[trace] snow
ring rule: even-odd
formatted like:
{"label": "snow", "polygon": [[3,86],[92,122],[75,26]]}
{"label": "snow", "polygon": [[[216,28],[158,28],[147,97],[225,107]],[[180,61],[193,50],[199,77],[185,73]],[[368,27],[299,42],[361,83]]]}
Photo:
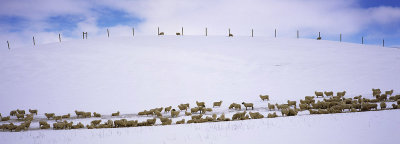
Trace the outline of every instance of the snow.
{"label": "snow", "polygon": [[[288,100],[298,100],[309,95],[314,95],[314,91],[347,91],[346,96],[351,97],[358,95],[371,98],[371,88],[379,88],[384,91],[394,89],[394,94],[399,94],[400,86],[400,51],[396,48],[386,48],[375,46],[305,39],[294,39],[255,37],[191,36],[138,36],[134,38],[123,37],[77,40],[41,45],[0,50],[0,111],[4,117],[13,109],[39,109],[39,118],[44,118],[43,113],[53,112],[59,115],[70,113],[74,115],[74,110],[79,110],[102,113],[102,119],[107,120],[112,112],[121,111],[122,116],[114,119],[123,118],[143,120],[150,117],[143,118],[136,116],[137,112],[157,107],[176,106],[182,103],[190,103],[193,107],[196,101],[205,101],[208,108],[216,101],[223,101],[221,108],[213,109],[216,114],[226,113],[230,117],[234,110],[226,110],[230,103],[253,102],[257,111],[267,115],[267,102],[262,102],[257,95],[270,94],[271,103],[284,103]],[[397,124],[400,120],[398,109],[385,111],[310,116],[305,112],[296,117],[228,122],[150,127],[91,130],[35,130],[19,133],[0,132],[0,139],[8,143],[110,143],[114,141],[144,143],[238,143],[244,142],[259,143],[271,142],[288,143],[296,142],[305,143],[345,143],[349,141],[363,143],[388,143],[393,141],[391,137],[398,128]],[[73,119],[75,123],[79,121],[87,124],[93,119]],[[188,121],[189,117],[181,117],[173,120],[184,118]],[[38,128],[37,122],[31,127]]]}

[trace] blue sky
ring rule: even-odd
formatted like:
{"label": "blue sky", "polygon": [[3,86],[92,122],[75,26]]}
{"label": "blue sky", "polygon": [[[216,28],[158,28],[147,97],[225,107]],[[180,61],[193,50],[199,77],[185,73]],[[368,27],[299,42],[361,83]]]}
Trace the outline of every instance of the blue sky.
{"label": "blue sky", "polygon": [[86,1],[72,0],[39,0],[34,2],[27,0],[2,0],[0,7],[0,41],[8,40],[18,44],[29,44],[32,36],[36,36],[40,43],[56,42],[58,33],[62,34],[67,39],[78,39],[82,31],[87,31],[94,37],[104,37],[106,29],[110,29],[113,35],[122,36],[130,36],[130,31],[133,26],[140,35],[151,35],[155,33],[156,27],[160,26],[167,34],[177,32],[181,26],[185,27],[188,35],[202,35],[205,27],[209,28],[209,35],[225,35],[228,27],[237,35],[248,35],[251,28],[255,29],[256,35],[271,36],[270,32],[277,28],[279,37],[294,37],[298,29],[302,38],[315,38],[320,31],[324,40],[339,40],[339,34],[343,34],[343,41],[347,42],[360,43],[363,35],[365,44],[381,45],[383,38],[387,46],[400,47],[400,3],[396,0],[282,0],[250,0],[246,1],[236,0],[172,0],[168,1],[158,0],[122,0],[118,1],[104,0],[90,0]]}

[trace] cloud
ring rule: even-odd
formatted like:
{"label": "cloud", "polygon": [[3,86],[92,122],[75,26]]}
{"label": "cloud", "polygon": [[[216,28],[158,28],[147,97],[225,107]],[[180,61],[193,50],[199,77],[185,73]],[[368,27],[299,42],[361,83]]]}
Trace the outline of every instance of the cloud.
{"label": "cloud", "polygon": [[[42,0],[36,1],[23,0],[3,2],[0,8],[0,18],[5,16],[24,20],[22,24],[30,23],[20,31],[10,31],[10,26],[0,27],[0,40],[20,38],[20,41],[27,41],[33,35],[42,33],[50,37],[56,37],[60,32],[71,38],[80,38],[81,31],[88,31],[91,37],[104,37],[108,27],[113,35],[130,36],[133,25],[138,35],[155,35],[158,26],[167,34],[175,34],[183,26],[187,35],[203,35],[206,26],[210,35],[226,35],[229,27],[234,35],[250,35],[251,29],[255,29],[255,35],[272,37],[274,29],[278,28],[278,37],[295,37],[298,29],[302,37],[315,37],[318,32],[322,32],[324,36],[335,36],[341,33],[345,35],[356,35],[366,31],[372,33],[379,33],[382,29],[373,30],[377,27],[384,27],[400,23],[400,8],[384,6],[367,8],[363,8],[359,6],[360,1],[356,0],[248,0],[167,0],[121,0],[117,2],[109,0],[90,0],[86,1],[70,0]],[[69,25],[70,29],[61,29],[57,19],[52,22],[51,18],[66,18],[79,18]],[[393,26],[394,31],[399,31],[399,26]],[[387,35],[392,37],[397,35]]]}

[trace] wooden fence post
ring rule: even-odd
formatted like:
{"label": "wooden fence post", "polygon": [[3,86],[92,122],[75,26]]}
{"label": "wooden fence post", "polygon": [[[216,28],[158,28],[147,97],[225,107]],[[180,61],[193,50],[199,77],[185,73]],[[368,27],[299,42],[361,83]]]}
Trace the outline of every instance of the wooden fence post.
{"label": "wooden fence post", "polygon": [[251,35],[253,38],[253,28],[252,31],[252,35]]}
{"label": "wooden fence post", "polygon": [[59,32],[59,41],[61,44],[61,36]]}
{"label": "wooden fence post", "polygon": [[364,38],[362,36],[362,44],[364,44]]}
{"label": "wooden fence post", "polygon": [[156,35],[160,35],[159,30],[159,26],[158,28],[158,34]]}
{"label": "wooden fence post", "polygon": [[132,28],[133,38],[134,36],[134,28]]}
{"label": "wooden fence post", "polygon": [[107,34],[109,38],[109,29],[107,29]]}
{"label": "wooden fence post", "polygon": [[342,42],[342,34],[340,34],[340,42]]}
{"label": "wooden fence post", "polygon": [[297,30],[297,39],[299,39],[299,30]]}
{"label": "wooden fence post", "polygon": [[383,38],[383,47],[385,47],[385,42]]}
{"label": "wooden fence post", "polygon": [[7,41],[8,48],[10,51],[10,46],[9,41]]}
{"label": "wooden fence post", "polygon": [[230,31],[230,27],[228,30],[228,38],[231,34]]}
{"label": "wooden fence post", "polygon": [[181,35],[182,37],[184,32],[183,28],[183,26],[181,30],[182,35]]}
{"label": "wooden fence post", "polygon": [[35,39],[33,35],[33,44],[35,47]]}

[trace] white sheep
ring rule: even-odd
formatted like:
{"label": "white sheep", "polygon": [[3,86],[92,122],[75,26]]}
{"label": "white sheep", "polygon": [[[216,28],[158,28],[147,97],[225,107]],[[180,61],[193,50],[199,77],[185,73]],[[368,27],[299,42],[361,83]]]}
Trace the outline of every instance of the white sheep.
{"label": "white sheep", "polygon": [[347,91],[342,91],[344,92],[337,92],[337,96],[341,97],[345,96],[346,92]]}
{"label": "white sheep", "polygon": [[393,93],[393,89],[389,91],[385,91],[385,94],[391,96]]}
{"label": "white sheep", "polygon": [[178,107],[181,111],[184,110],[186,111],[188,107],[186,105],[182,104],[181,104],[179,105],[178,106]]}
{"label": "white sheep", "polygon": [[248,103],[242,102],[242,103],[245,107],[247,111],[248,106],[249,107],[253,108],[251,109],[254,110],[253,103]]}
{"label": "white sheep", "polygon": [[185,115],[187,116],[191,116],[193,114],[190,112],[185,111]]}
{"label": "white sheep", "polygon": [[172,109],[171,113],[171,117],[178,117],[180,112],[181,111],[177,111],[174,109]]}
{"label": "white sheep", "polygon": [[63,118],[65,119],[70,118],[70,114],[69,113],[66,115],[62,115],[62,119]]}
{"label": "white sheep", "polygon": [[164,109],[164,113],[167,113],[171,111],[172,107],[173,106],[168,106],[170,107],[167,107]]}
{"label": "white sheep", "polygon": [[32,114],[36,114],[37,116],[38,110],[33,110],[29,109],[29,112]]}
{"label": "white sheep", "polygon": [[94,112],[93,115],[95,117],[101,117],[101,114]]}
{"label": "white sheep", "polygon": [[268,103],[268,107],[270,111],[273,110],[275,110],[275,105]]}
{"label": "white sheep", "polygon": [[54,117],[56,115],[53,113],[45,113],[45,116],[49,119]]}
{"label": "white sheep", "polygon": [[333,94],[333,91],[324,91],[324,94],[327,96],[333,96],[334,92]]}

